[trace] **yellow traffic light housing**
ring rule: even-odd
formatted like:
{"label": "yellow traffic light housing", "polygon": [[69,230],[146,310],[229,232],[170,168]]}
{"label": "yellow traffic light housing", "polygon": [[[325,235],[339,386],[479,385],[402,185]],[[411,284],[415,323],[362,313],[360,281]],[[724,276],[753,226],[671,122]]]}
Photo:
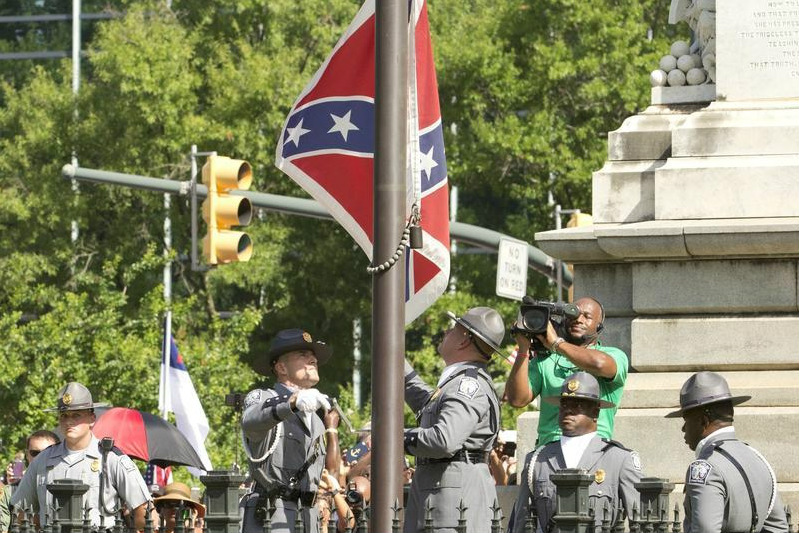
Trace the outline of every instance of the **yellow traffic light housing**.
{"label": "yellow traffic light housing", "polygon": [[206,262],[211,265],[240,261],[248,261],[252,254],[253,244],[248,234],[240,231],[230,231],[231,226],[247,226],[252,218],[253,209],[249,199],[241,196],[230,196],[229,191],[249,189],[252,179],[252,170],[249,162],[222,156],[210,155],[202,169],[202,179],[208,190],[208,195],[203,204],[203,217],[208,226],[208,232],[203,241],[203,251]]}

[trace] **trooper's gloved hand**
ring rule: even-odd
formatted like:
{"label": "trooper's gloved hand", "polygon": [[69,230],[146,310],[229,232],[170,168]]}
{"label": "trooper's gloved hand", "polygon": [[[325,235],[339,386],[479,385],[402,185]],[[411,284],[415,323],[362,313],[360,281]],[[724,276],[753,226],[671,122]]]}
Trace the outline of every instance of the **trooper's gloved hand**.
{"label": "trooper's gloved hand", "polygon": [[303,412],[314,412],[323,407],[328,410],[332,407],[326,396],[321,393],[316,389],[305,389],[297,392],[295,404],[297,409]]}

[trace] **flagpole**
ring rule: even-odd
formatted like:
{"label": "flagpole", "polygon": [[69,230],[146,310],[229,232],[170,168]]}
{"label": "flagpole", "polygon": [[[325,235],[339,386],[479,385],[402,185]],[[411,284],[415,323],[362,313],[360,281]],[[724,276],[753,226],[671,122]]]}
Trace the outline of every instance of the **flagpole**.
{"label": "flagpole", "polygon": [[161,381],[159,391],[159,398],[162,418],[168,421],[168,413],[171,408],[171,397],[169,373],[170,371],[171,349],[171,309],[166,312],[164,323],[164,333],[162,350],[161,373]]}
{"label": "flagpole", "polygon": [[[375,2],[376,45],[374,191],[374,233],[373,264],[378,265],[388,261],[395,252],[404,228],[405,216],[408,87],[408,0],[386,0]],[[392,531],[393,505],[398,501],[402,503],[404,368],[405,269],[403,257],[393,267],[375,274],[373,280],[372,335],[372,431],[373,435],[372,466],[372,491],[370,531]]]}

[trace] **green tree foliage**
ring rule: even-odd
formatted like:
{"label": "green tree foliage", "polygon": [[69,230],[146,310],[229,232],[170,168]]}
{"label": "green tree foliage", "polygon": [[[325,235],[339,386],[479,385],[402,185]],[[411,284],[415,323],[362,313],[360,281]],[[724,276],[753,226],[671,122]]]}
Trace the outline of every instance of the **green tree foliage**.
{"label": "green tree foliage", "polygon": [[[190,207],[186,197],[173,197],[167,209],[162,195],[119,187],[73,184],[60,177],[60,168],[75,155],[81,166],[179,180],[189,180],[189,146],[249,160],[255,169],[254,191],[306,196],[272,165],[276,140],[288,109],[358,10],[358,0],[246,0],[238,2],[175,0],[171,3],[119,1],[82,3],[85,12],[105,11],[110,18],[85,22],[80,94],[72,93],[70,60],[1,62],[0,96],[0,320],[5,336],[0,346],[1,456],[10,457],[30,431],[55,425],[53,416],[42,413],[65,382],[78,379],[88,385],[98,400],[155,412],[163,315],[169,307],[174,315],[173,331],[210,420],[209,453],[218,467],[231,464],[238,445],[236,414],[223,404],[226,392],[247,390],[267,379],[252,373],[247,362],[264,354],[275,331],[300,325],[335,346],[334,360],[322,370],[324,391],[340,396],[358,426],[368,418],[368,408],[356,411],[351,392],[353,318],[362,318],[365,387],[370,370],[371,280],[364,270],[368,261],[346,233],[333,223],[263,212],[249,229],[257,249],[252,261],[198,273],[190,269]],[[590,175],[605,159],[605,134],[648,103],[647,75],[667,40],[664,0],[541,1],[429,0],[451,183],[460,187],[459,219],[532,241],[535,232],[553,227],[547,193],[565,207],[590,210]],[[431,383],[443,367],[432,336],[446,328],[445,309],[460,312],[473,305],[495,305],[510,324],[517,304],[494,297],[495,255],[462,253],[452,259],[457,291],[446,294],[407,330],[407,355]],[[69,50],[68,23],[0,26],[0,51]],[[71,2],[10,2],[2,15],[69,13]],[[173,297],[168,307],[163,297],[163,267],[171,260]],[[551,289],[543,278],[531,274],[528,292],[547,297]],[[172,219],[172,249],[163,253],[164,216]],[[490,368],[500,383],[510,367],[497,357]],[[510,428],[518,411],[506,410],[502,423]],[[77,241],[70,239],[73,222],[79,230]]]}

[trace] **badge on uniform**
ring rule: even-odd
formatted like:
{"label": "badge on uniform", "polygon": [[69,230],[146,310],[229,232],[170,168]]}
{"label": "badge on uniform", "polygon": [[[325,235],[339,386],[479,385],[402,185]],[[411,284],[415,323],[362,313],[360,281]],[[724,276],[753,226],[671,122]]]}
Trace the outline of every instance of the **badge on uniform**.
{"label": "badge on uniform", "polygon": [[463,377],[460,382],[457,393],[472,400],[480,388],[478,381],[476,379],[469,377]]}
{"label": "badge on uniform", "polygon": [[261,398],[261,391],[258,389],[256,389],[247,394],[244,400],[244,407],[245,409],[249,407],[254,404],[259,402]]}
{"label": "badge on uniform", "polygon": [[704,460],[695,460],[689,467],[689,474],[687,483],[695,485],[702,484],[702,485],[706,484],[708,476],[712,469],[712,465],[708,462]]}
{"label": "badge on uniform", "polygon": [[98,459],[94,459],[90,464],[90,468],[92,472],[98,472],[100,469],[100,462]]}
{"label": "badge on uniform", "polygon": [[597,484],[601,484],[605,479],[606,475],[605,471],[602,469],[597,469],[595,473],[595,481]]}
{"label": "badge on uniform", "polygon": [[62,403],[65,405],[69,406],[72,402],[72,398],[71,394],[67,393],[64,393],[62,397]]}

